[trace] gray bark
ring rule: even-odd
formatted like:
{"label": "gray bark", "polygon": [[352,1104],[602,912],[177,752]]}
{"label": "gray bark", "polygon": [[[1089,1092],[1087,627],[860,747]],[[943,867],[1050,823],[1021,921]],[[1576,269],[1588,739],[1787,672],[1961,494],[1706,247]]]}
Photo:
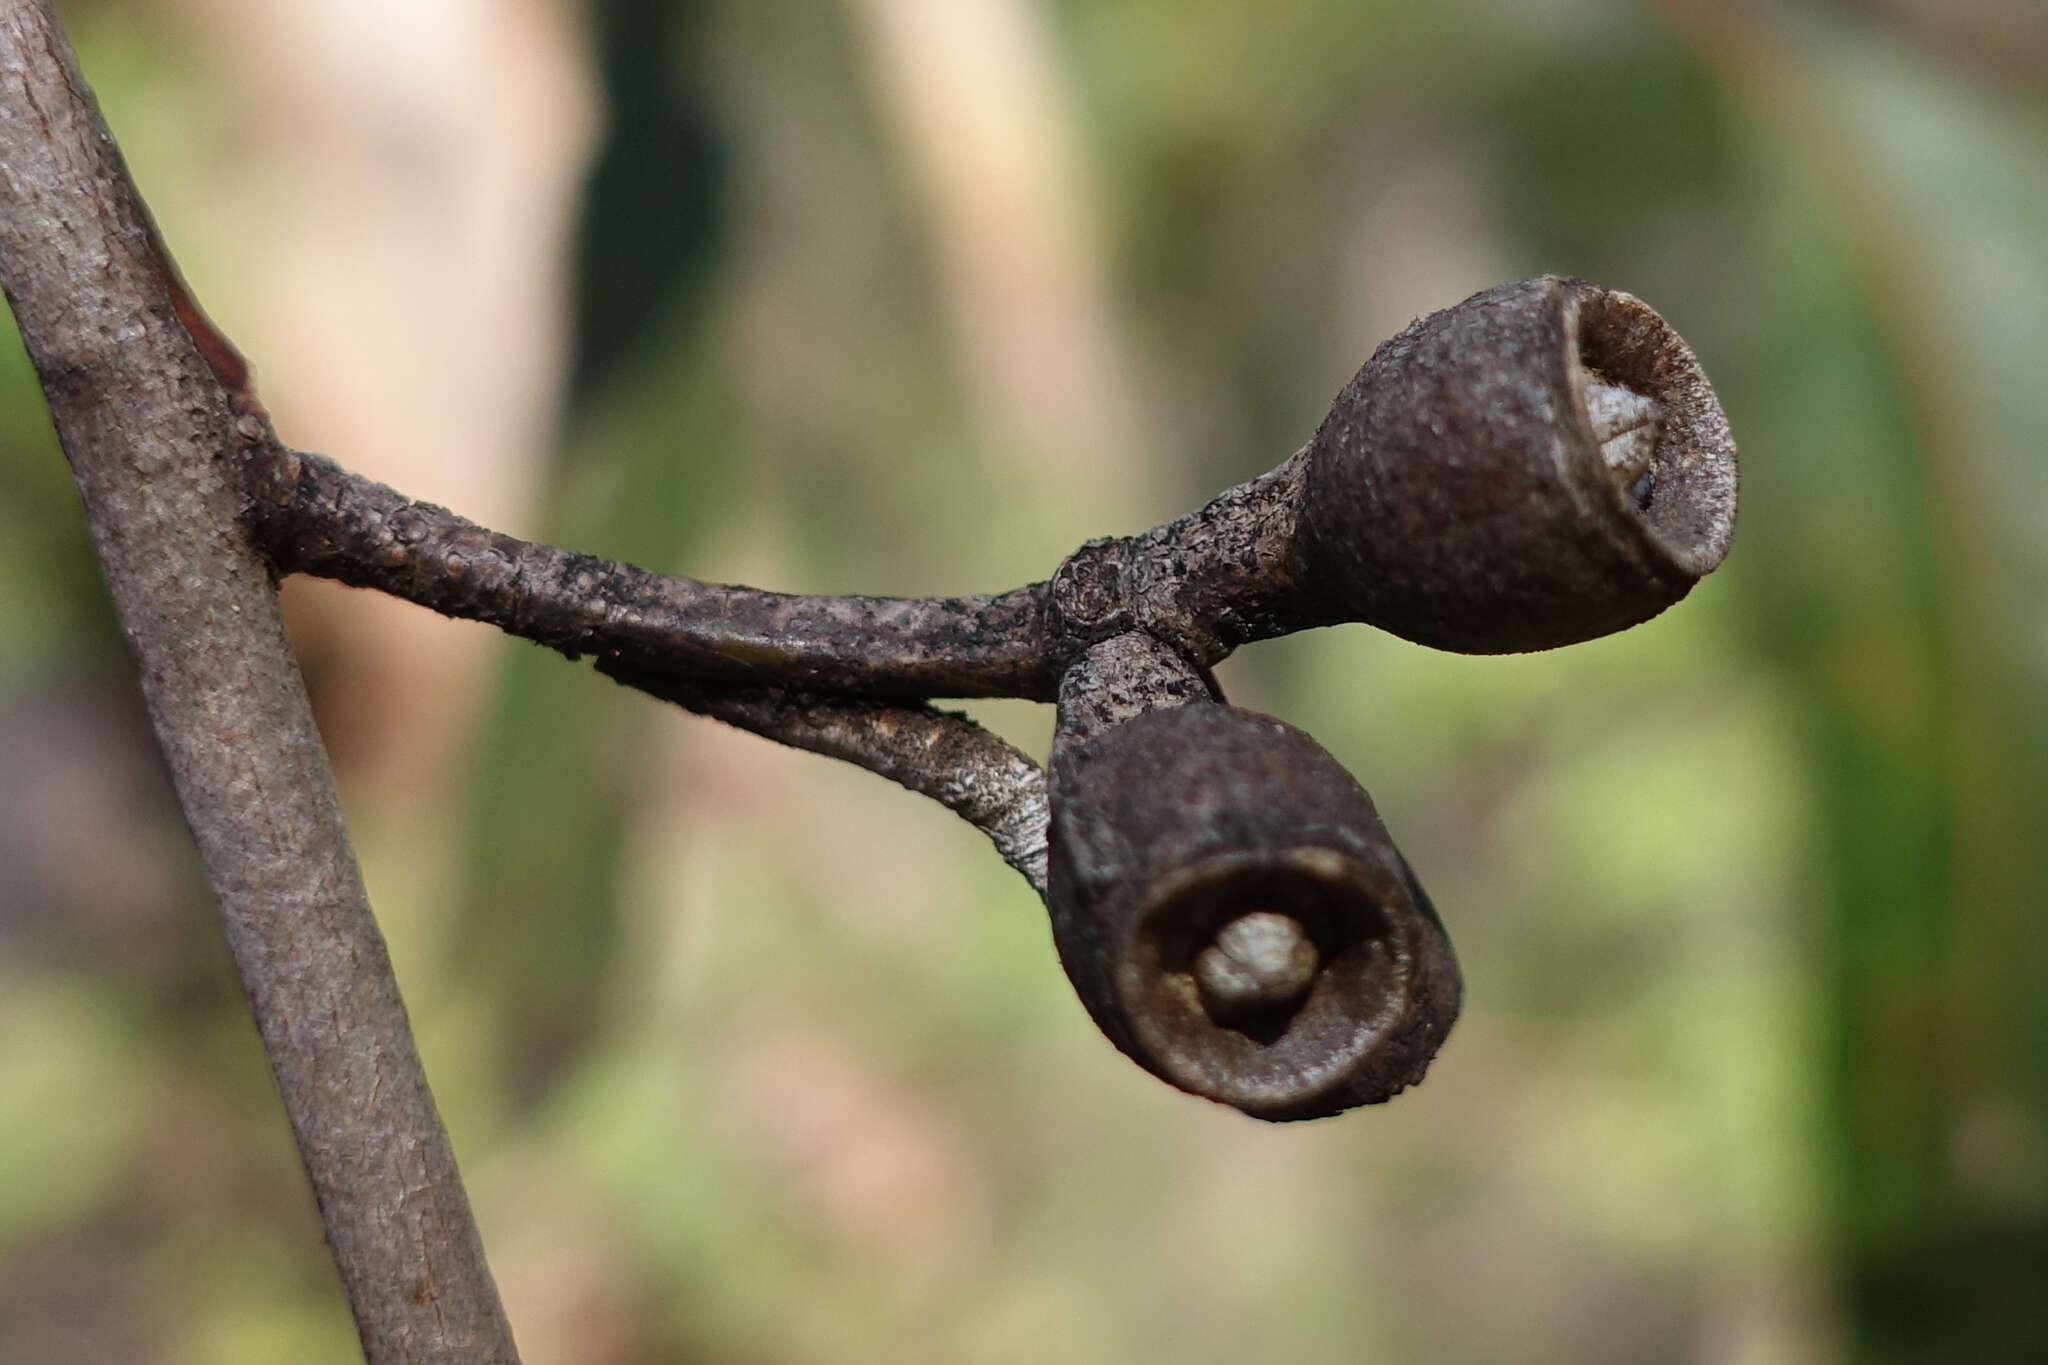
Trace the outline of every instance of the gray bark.
{"label": "gray bark", "polygon": [[243,533],[239,449],[270,439],[221,368],[219,341],[189,307],[51,14],[38,0],[0,0],[0,276],[82,497],[90,534],[141,679],[143,693],[287,1111],[370,1362],[513,1362],[517,1357],[342,822],[326,761],[276,606],[272,576]]}

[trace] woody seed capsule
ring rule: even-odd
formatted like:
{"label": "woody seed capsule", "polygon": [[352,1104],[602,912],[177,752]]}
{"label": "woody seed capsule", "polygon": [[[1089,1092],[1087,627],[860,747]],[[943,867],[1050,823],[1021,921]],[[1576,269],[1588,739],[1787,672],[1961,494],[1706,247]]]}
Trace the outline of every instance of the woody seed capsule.
{"label": "woody seed capsule", "polygon": [[1062,964],[1088,1011],[1112,1042],[1145,1067],[1181,1089],[1270,1120],[1311,1118],[1386,1099],[1420,1079],[1458,1012],[1459,977],[1443,927],[1358,783],[1307,735],[1279,721],[1206,700],[1166,706],[1095,726],[1063,700],[1052,764],[1048,907]]}
{"label": "woody seed capsule", "polygon": [[1624,629],[1662,612],[1722,561],[1734,527],[1737,473],[1735,448],[1719,405],[1692,351],[1658,315],[1632,296],[1565,279],[1542,277],[1492,289],[1417,322],[1381,346],[1339,395],[1309,445],[1301,518],[1308,586],[1322,620],[1363,620],[1425,645],[1477,654],[1545,649]]}

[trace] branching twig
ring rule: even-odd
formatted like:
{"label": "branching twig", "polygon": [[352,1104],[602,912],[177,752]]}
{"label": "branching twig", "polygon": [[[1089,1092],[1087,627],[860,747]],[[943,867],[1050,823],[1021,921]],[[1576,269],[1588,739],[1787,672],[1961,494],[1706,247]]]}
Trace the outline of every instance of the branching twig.
{"label": "branching twig", "polygon": [[[1091,541],[1067,557],[1048,580],[998,597],[919,600],[790,596],[675,579],[494,533],[311,457],[265,447],[249,463],[250,523],[279,566],[373,587],[579,655],[622,681],[785,743],[848,759],[941,801],[984,829],[1047,900],[1063,965],[1106,1035],[1173,1084],[1271,1119],[1310,1117],[1385,1098],[1419,1078],[1457,1012],[1457,974],[1446,935],[1362,788],[1305,734],[1220,704],[1210,666],[1249,641],[1351,619],[1439,647],[1489,653],[1555,647],[1623,628],[1665,609],[1722,559],[1733,523],[1736,464],[1724,417],[1693,355],[1664,322],[1633,297],[1546,276],[1498,287],[1417,322],[1379,348],[1341,393],[1310,442],[1276,468],[1141,536]],[[1050,778],[967,722],[911,704],[936,694],[1047,697],[1056,679],[1059,708]]]}
{"label": "branching twig", "polygon": [[248,459],[249,526],[279,571],[311,574],[382,591],[452,617],[482,621],[569,655],[613,658],[632,668],[701,681],[919,701],[931,697],[1006,697],[1054,701],[1063,667],[1087,643],[1142,627],[1202,665],[1213,664],[1243,643],[1319,623],[1296,525],[1306,452],[1262,477],[1232,488],[1195,512],[1136,537],[1093,542],[1075,554],[1055,578],[989,597],[903,598],[787,594],[670,576],[497,532],[350,472],[323,456],[262,445]]}
{"label": "branching twig", "polygon": [[[1084,544],[1045,581],[995,596],[913,599],[789,595],[665,576],[489,530],[275,442],[236,355],[179,287],[40,6],[0,0],[11,48],[4,114],[10,152],[0,256],[210,874],[374,1360],[390,1350],[491,1359],[511,1352],[345,840],[271,595],[269,573],[307,572],[378,590],[597,661],[613,678],[784,743],[850,760],[938,800],[983,829],[1048,902],[1064,967],[1108,1036],[1172,1083],[1268,1118],[1305,1118],[1384,1098],[1418,1078],[1457,1011],[1457,974],[1442,927],[1359,784],[1305,734],[1222,704],[1209,667],[1248,641],[1342,621],[1365,621],[1427,645],[1486,654],[1558,647],[1645,621],[1683,597],[1725,554],[1734,519],[1737,459],[1718,400],[1683,340],[1637,298],[1550,276],[1499,286],[1416,322],[1376,350],[1299,453],[1153,532]],[[1052,778],[969,721],[921,705],[935,695],[1059,700]],[[393,1294],[433,1308],[431,1328]]]}
{"label": "branching twig", "polygon": [[237,426],[233,394],[198,345],[144,210],[53,19],[40,0],[0,0],[0,274],[80,490],[92,539],[141,677],[143,692],[291,1122],[370,1362],[515,1362],[516,1354],[337,807],[332,782],[277,610],[270,573],[237,526],[245,495],[227,450]]}
{"label": "branching twig", "polygon": [[1050,701],[1058,684],[1042,643],[1045,584],[996,596],[932,599],[808,596],[697,582],[505,535],[348,472],[321,456],[269,448],[253,456],[248,473],[251,528],[281,571],[308,573],[379,590],[456,618],[479,620],[568,654],[615,657],[634,665],[699,679],[921,700],[933,696],[1022,696]]}

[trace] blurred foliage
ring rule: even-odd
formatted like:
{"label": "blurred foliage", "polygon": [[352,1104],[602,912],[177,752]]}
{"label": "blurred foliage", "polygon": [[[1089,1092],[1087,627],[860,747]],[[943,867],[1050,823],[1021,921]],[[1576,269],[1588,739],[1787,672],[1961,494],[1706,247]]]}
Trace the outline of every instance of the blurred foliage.
{"label": "blurred foliage", "polygon": [[698,6],[685,0],[601,0],[591,8],[594,44],[606,103],[606,123],[581,200],[576,247],[575,301],[569,387],[572,408],[605,383],[622,361],[657,349],[662,322],[701,290],[717,257],[723,147],[694,84],[678,76],[675,59],[688,51],[689,24]]}
{"label": "blurred foliage", "polygon": [[[520,1337],[533,1361],[737,1360],[2028,1362],[2048,1346],[2048,537],[2048,248],[2048,40],[2025,0],[1809,0],[1797,4],[1328,0],[975,0],[1044,33],[1102,251],[1107,308],[1139,379],[1146,520],[1163,519],[1293,450],[1366,349],[1418,312],[1519,273],[1576,273],[1644,295],[1694,344],[1719,386],[1745,454],[1742,522],[1729,565],[1668,616],[1618,638],[1526,659],[1454,659],[1347,628],[1264,645],[1223,669],[1234,697],[1305,725],[1367,782],[1451,926],[1467,970],[1467,1010],[1427,1084],[1382,1111],[1276,1130],[1165,1091],[1094,1036],[1058,971],[1030,894],[952,819],[863,775],[676,718],[538,650],[502,649],[458,776],[400,817],[452,831],[452,871],[408,864],[403,839],[365,837],[365,859]],[[608,115],[582,186],[561,413],[531,530],[638,562],[795,588],[951,593],[1043,575],[1081,534],[1128,530],[1079,468],[992,436],[943,321],[941,245],[870,45],[883,0],[605,0],[580,11]],[[347,1360],[353,1348],[284,1131],[147,743],[31,376],[12,346],[0,370],[0,1360]],[[200,7],[159,1],[64,11],[146,191],[186,203],[236,156],[258,104],[237,102]],[[219,268],[195,280],[224,320],[246,282]],[[1041,744],[1042,712],[990,705],[991,723]],[[233,260],[234,243],[182,241],[188,260]]]}

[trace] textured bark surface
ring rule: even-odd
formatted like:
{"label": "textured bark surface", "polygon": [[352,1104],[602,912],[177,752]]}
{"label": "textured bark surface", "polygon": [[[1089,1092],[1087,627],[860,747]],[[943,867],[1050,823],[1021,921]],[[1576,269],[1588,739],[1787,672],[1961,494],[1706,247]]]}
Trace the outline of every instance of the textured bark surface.
{"label": "textured bark surface", "polygon": [[1052,756],[1054,768],[1090,739],[1116,725],[1146,713],[1204,701],[1221,700],[1212,682],[1166,645],[1144,631],[1130,631],[1094,645],[1068,668],[1062,679]]}
{"label": "textured bark surface", "polygon": [[141,678],[142,689],[289,1116],[370,1362],[512,1362],[516,1357],[449,1148],[424,1080],[381,937],[372,918],[298,672],[277,614],[271,573],[242,534],[237,425],[233,397],[181,318],[184,306],[138,199],[46,7],[31,0],[0,0],[0,275],[81,493],[93,542]]}
{"label": "textured bark surface", "polygon": [[1095,644],[1140,629],[1202,668],[1215,664],[1243,644],[1288,633],[1312,622],[1314,597],[1300,529],[1308,456],[1303,450],[1266,474],[1224,491],[1198,510],[1137,536],[1091,541],[1063,562],[1050,584],[1047,648],[1064,661],[1076,658]]}
{"label": "textured bark surface", "polygon": [[273,449],[252,457],[248,476],[251,526],[281,571],[313,574],[388,593],[452,617],[482,621],[572,656],[590,655],[704,680],[918,699],[933,696],[1020,696],[1050,701],[1057,682],[1042,645],[1043,584],[992,597],[920,599],[785,594],[674,577],[502,534],[354,475],[321,456]]}

